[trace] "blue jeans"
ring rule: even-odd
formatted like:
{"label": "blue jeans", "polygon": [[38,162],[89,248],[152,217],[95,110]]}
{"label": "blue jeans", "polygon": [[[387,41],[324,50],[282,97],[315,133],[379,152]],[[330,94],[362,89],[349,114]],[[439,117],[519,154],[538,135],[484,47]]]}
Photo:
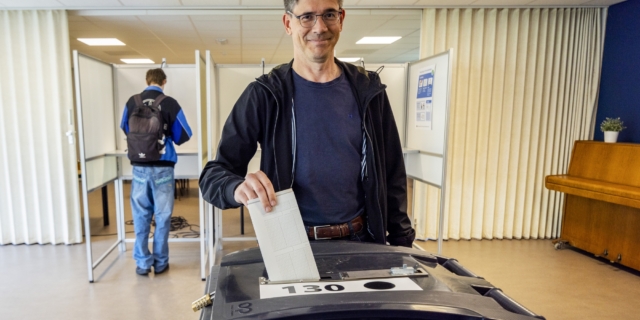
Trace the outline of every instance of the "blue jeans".
{"label": "blue jeans", "polygon": [[[133,256],[138,267],[148,269],[152,266],[157,269],[165,267],[168,263],[169,256],[168,239],[174,202],[174,167],[149,167],[133,166],[133,178],[131,190],[131,204],[136,240],[134,245]],[[155,214],[155,231],[153,237],[153,255],[149,250],[148,242],[152,219]]]}

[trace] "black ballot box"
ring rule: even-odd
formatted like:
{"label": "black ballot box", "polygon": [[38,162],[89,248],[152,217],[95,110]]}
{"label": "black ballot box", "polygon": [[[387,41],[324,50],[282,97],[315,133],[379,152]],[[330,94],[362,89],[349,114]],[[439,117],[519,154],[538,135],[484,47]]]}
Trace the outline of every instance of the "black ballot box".
{"label": "black ballot box", "polygon": [[222,258],[220,265],[212,267],[204,292],[211,297],[212,304],[202,308],[200,320],[219,319],[452,319],[511,319],[515,320],[545,319],[515,301],[483,278],[474,274],[452,259],[409,248],[345,241],[313,241],[311,246],[321,279],[317,281],[270,282],[259,248],[253,248],[229,254]]}

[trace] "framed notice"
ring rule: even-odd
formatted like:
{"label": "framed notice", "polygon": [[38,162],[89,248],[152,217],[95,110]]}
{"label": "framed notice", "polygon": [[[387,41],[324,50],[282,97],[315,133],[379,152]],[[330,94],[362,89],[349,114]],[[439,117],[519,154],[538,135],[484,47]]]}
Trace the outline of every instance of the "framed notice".
{"label": "framed notice", "polygon": [[432,129],[433,109],[433,90],[435,75],[435,65],[430,65],[418,74],[417,89],[417,95],[415,108],[416,122],[416,127],[422,127],[430,130]]}

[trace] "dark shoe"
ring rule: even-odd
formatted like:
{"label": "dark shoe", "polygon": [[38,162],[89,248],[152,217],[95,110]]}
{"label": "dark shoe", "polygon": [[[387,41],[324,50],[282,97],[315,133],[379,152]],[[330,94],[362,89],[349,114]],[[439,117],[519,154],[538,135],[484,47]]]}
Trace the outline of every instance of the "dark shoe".
{"label": "dark shoe", "polygon": [[151,271],[151,269],[150,268],[146,269],[138,267],[136,267],[136,274],[141,275],[148,275]]}
{"label": "dark shoe", "polygon": [[154,272],[155,274],[159,274],[163,273],[169,269],[169,265],[168,264],[166,265],[165,266],[160,268],[155,268],[154,266]]}

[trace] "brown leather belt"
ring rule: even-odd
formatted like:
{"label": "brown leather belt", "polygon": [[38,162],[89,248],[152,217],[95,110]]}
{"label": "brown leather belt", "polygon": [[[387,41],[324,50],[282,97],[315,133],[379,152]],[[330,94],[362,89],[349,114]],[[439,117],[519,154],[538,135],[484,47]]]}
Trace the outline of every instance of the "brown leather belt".
{"label": "brown leather belt", "polygon": [[[319,240],[325,239],[340,238],[345,237],[350,235],[350,232],[348,223],[342,223],[344,224],[332,225],[320,226],[308,227],[307,234],[310,239]],[[354,233],[360,232],[364,226],[364,221],[362,216],[359,216],[351,221]]]}

